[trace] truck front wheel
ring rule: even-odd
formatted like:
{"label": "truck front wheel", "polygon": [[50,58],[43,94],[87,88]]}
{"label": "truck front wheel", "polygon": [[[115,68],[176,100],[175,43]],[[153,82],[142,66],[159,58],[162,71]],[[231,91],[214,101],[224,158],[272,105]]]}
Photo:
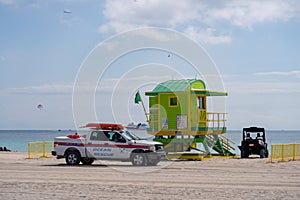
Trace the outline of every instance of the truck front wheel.
{"label": "truck front wheel", "polygon": [[145,154],[143,153],[133,153],[132,158],[131,156],[131,161],[134,166],[143,166],[147,165],[147,158]]}
{"label": "truck front wheel", "polygon": [[79,165],[81,157],[80,159],[80,157],[79,153],[75,151],[68,151],[66,154],[65,160],[66,160],[67,165]]}

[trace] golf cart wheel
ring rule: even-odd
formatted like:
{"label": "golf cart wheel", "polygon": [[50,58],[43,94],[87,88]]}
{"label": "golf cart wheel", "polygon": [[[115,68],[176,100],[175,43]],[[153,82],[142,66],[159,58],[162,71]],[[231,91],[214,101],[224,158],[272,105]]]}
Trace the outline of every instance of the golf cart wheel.
{"label": "golf cart wheel", "polygon": [[265,149],[261,149],[260,152],[260,158],[265,158]]}
{"label": "golf cart wheel", "polygon": [[269,151],[267,149],[265,153],[265,158],[268,158],[269,154]]}
{"label": "golf cart wheel", "polygon": [[241,151],[241,158],[248,158],[248,156],[249,156],[247,151],[243,149]]}

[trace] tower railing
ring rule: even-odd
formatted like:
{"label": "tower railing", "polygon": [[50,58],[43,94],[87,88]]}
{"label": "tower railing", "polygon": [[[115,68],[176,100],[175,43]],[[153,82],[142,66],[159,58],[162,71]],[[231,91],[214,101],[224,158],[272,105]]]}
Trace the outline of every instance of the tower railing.
{"label": "tower railing", "polygon": [[209,128],[218,129],[225,128],[226,126],[226,114],[228,113],[224,112],[207,112],[207,127]]}

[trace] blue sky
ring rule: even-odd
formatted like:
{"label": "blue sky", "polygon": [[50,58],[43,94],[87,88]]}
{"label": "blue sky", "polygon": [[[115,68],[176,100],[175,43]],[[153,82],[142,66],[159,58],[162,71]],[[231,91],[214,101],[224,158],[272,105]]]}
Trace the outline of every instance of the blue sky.
{"label": "blue sky", "polygon": [[[263,126],[269,129],[300,129],[300,108],[299,104],[300,96],[300,1],[279,1],[203,1],[189,0],[185,1],[167,0],[163,1],[155,0],[102,1],[98,0],[46,0],[42,1],[0,0],[0,24],[1,28],[0,43],[0,129],[64,129],[75,128],[73,116],[72,99],[73,85],[82,63],[96,45],[119,33],[141,27],[156,27],[172,29],[186,35],[203,46],[217,66],[223,79],[225,89],[229,94],[226,109],[229,129],[239,129],[245,126],[254,125]],[[117,114],[117,121],[124,123],[144,121],[143,109],[138,105],[131,104],[128,100],[133,98],[134,90],[140,87],[141,82],[151,82],[155,75],[155,81],[144,87],[142,91],[152,89],[156,83],[173,77],[158,67],[155,72],[148,72],[129,80],[124,85],[129,86],[123,88],[124,94],[118,98],[126,100],[126,111],[122,110],[110,114],[113,105],[95,105],[102,108],[97,113],[101,121],[114,121]],[[146,58],[153,57],[163,65],[177,66],[184,65],[179,59],[167,60],[156,52],[145,51],[138,55],[139,61],[135,65],[147,64]],[[103,86],[108,92],[122,74],[110,73],[104,77]],[[126,67],[132,55],[128,55],[127,59],[120,59],[115,65]],[[100,89],[95,98],[100,100],[110,93]],[[182,74],[187,78],[194,78],[193,73]],[[45,106],[41,111],[35,107],[40,103]],[[71,13],[64,13],[64,10],[71,10]],[[142,96],[146,102],[146,96]]]}

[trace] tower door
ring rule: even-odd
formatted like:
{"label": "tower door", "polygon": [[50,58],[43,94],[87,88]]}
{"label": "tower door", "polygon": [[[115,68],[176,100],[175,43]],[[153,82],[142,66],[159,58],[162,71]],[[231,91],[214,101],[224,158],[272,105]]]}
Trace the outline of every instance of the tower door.
{"label": "tower door", "polygon": [[197,101],[198,117],[199,127],[206,127],[207,120],[206,109],[206,97],[204,96],[197,96]]}

